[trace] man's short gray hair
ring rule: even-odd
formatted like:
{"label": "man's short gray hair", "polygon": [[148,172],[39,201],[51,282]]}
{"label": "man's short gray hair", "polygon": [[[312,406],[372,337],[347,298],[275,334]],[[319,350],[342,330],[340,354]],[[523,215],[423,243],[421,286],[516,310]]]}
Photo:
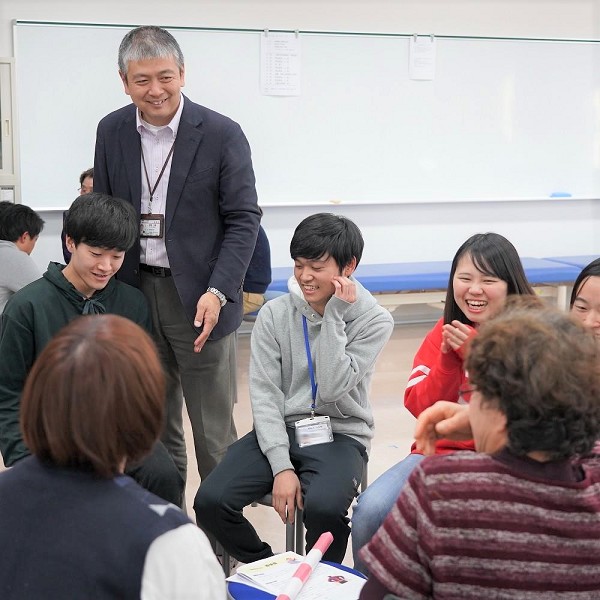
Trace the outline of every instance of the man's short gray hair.
{"label": "man's short gray hair", "polygon": [[184,59],[183,54],[178,43],[172,35],[165,29],[155,26],[142,26],[134,29],[127,33],[120,44],[118,56],[118,64],[120,73],[124,76],[127,76],[128,63],[131,61],[138,61],[159,58],[164,58],[173,57],[180,71],[184,69]]}

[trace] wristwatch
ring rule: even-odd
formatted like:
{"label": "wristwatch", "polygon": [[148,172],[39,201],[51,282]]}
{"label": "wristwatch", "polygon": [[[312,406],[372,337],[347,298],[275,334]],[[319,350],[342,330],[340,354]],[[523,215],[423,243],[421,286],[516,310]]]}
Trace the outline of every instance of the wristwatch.
{"label": "wristwatch", "polygon": [[215,295],[219,300],[221,308],[224,307],[227,302],[226,296],[221,292],[217,289],[213,287],[208,287],[207,291]]}

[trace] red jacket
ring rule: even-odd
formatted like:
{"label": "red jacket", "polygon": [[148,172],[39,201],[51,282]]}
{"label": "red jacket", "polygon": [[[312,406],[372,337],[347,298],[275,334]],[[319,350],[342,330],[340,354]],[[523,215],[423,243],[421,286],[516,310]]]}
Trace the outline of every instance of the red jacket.
{"label": "red jacket", "polygon": [[[416,417],[424,410],[439,400],[458,402],[458,391],[460,386],[468,382],[468,376],[463,366],[463,361],[457,353],[451,350],[447,353],[441,352],[443,319],[439,319],[435,326],[427,335],[416,354],[413,363],[413,369],[410,375],[404,396],[404,403],[407,409]],[[474,441],[462,442],[447,440],[439,440],[436,445],[436,454],[443,454],[457,450],[474,450]],[[411,452],[416,452],[414,443]]]}

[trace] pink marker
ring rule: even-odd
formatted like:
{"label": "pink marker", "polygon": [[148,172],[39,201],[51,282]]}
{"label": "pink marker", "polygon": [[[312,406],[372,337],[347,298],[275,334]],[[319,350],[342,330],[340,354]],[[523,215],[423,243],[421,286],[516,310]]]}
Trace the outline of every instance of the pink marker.
{"label": "pink marker", "polygon": [[319,538],[313,547],[306,556],[303,562],[300,564],[283,592],[277,596],[276,600],[294,600],[318,563],[320,562],[323,556],[333,541],[333,535],[329,532],[325,532]]}

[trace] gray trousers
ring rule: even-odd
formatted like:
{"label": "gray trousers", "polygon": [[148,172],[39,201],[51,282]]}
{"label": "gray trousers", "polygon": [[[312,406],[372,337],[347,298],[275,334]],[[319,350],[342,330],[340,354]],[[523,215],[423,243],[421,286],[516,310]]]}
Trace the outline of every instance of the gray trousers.
{"label": "gray trousers", "polygon": [[184,397],[192,427],[199,474],[203,480],[221,460],[230,444],[238,438],[232,415],[236,392],[236,341],[235,332],[218,340],[208,340],[199,354],[194,352],[193,343],[198,334],[187,319],[172,277],[161,277],[141,271],[141,288],[150,305],[154,335],[167,375],[167,412],[165,428],[162,440],[185,481],[187,462],[182,413]]}

